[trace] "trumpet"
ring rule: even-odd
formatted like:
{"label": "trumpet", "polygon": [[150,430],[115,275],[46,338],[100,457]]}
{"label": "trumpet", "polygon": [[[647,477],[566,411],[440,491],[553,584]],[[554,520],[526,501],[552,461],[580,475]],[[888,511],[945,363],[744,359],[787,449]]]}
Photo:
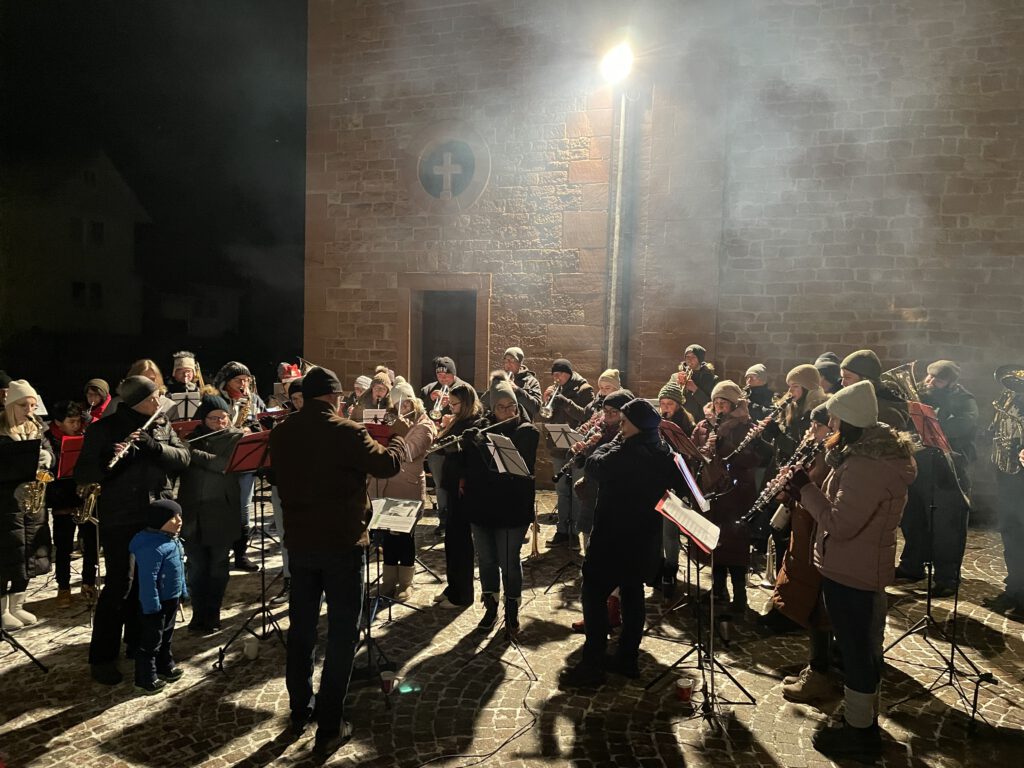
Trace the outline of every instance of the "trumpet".
{"label": "trumpet", "polygon": [[440,421],[442,417],[444,408],[446,404],[449,393],[449,389],[448,385],[442,385],[438,398],[434,401],[434,405],[430,412],[430,418],[434,421]]}
{"label": "trumpet", "polygon": [[688,381],[692,378],[693,372],[689,364],[684,361],[679,363],[678,370],[682,375],[682,381],[678,382],[680,387],[684,387]]}
{"label": "trumpet", "polygon": [[30,481],[20,484],[15,491],[15,497],[18,501],[21,509],[24,513],[35,516],[41,514],[45,506],[45,498],[46,486],[55,479],[50,472],[45,470],[37,470],[35,481]]}
{"label": "trumpet", "polygon": [[561,392],[561,385],[555,385],[551,395],[539,410],[540,418],[549,419],[553,416],[553,410],[552,406],[553,398]]}

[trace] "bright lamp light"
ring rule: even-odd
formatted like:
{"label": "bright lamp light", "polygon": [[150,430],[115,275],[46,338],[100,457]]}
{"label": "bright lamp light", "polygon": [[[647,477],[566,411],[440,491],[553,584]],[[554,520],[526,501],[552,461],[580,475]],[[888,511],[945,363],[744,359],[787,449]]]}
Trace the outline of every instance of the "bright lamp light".
{"label": "bright lamp light", "polygon": [[618,83],[627,77],[631,71],[634,59],[631,47],[628,42],[622,42],[606,53],[601,62],[600,69],[603,78],[610,84]]}

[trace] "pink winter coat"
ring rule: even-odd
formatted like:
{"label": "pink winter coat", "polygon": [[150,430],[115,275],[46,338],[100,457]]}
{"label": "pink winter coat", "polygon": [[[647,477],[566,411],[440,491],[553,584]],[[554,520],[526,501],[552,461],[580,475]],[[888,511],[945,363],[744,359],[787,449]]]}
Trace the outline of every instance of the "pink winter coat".
{"label": "pink winter coat", "polygon": [[817,529],[814,551],[814,563],[824,577],[849,587],[870,591],[881,591],[895,579],[896,533],[908,495],[908,487],[916,477],[917,469],[909,436],[880,424],[865,429],[862,438],[841,452],[830,451],[825,460],[833,467],[820,490],[811,482],[802,489],[800,502],[816,521]]}

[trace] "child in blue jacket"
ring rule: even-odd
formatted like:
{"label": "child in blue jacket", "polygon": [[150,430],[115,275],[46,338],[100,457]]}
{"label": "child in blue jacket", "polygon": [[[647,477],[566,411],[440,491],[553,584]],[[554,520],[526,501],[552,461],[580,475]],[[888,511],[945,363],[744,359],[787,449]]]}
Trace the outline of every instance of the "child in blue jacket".
{"label": "child in blue jacket", "polygon": [[151,504],[147,512],[147,527],[132,538],[129,548],[136,561],[142,614],[142,623],[139,645],[135,655],[135,688],[145,694],[156,694],[168,683],[179,679],[183,672],[174,662],[171,652],[171,641],[180,598],[187,595],[181,541],[177,538],[182,524],[181,507],[174,500],[160,500]]}

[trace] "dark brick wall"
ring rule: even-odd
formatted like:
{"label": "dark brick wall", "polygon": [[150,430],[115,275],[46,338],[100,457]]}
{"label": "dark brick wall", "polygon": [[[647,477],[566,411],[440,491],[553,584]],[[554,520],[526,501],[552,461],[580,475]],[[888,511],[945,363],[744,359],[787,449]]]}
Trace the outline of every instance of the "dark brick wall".
{"label": "dark brick wall", "polygon": [[[395,358],[398,272],[493,272],[491,363],[512,342],[523,346],[537,369],[558,355],[570,356],[591,380],[604,366],[610,192],[618,102],[595,75],[596,56],[628,21],[641,54],[629,104],[638,127],[627,168],[634,182],[629,382],[649,396],[674,368],[686,344],[698,340],[723,374],[737,379],[751,362],[765,361],[779,386],[787,369],[830,348],[841,355],[861,347],[873,347],[888,366],[909,359],[957,358],[984,408],[995,393],[990,371],[1001,362],[1024,361],[1024,55],[1024,7],[1016,0],[888,0],[590,3],[562,0],[432,2],[310,1],[306,329],[306,357],[336,366],[347,378]],[[491,180],[477,203],[454,216],[431,213],[416,203],[403,179],[419,136],[447,119],[472,125],[491,150]]]}

